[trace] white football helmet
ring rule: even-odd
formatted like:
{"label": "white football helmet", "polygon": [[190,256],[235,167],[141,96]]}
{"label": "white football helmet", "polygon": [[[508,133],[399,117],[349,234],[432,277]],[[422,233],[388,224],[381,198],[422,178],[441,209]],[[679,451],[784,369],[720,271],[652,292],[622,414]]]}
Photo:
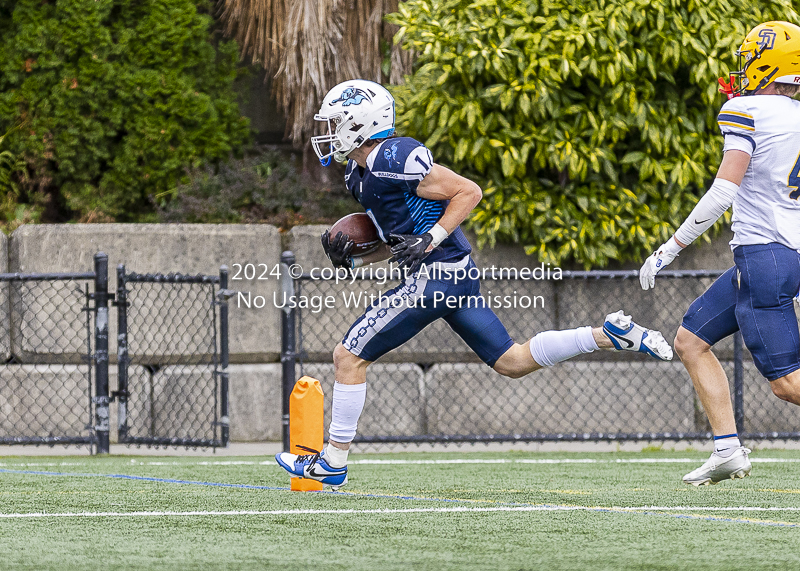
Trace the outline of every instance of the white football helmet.
{"label": "white football helmet", "polygon": [[351,151],[363,144],[365,140],[386,138],[394,133],[395,123],[395,102],[390,93],[383,86],[370,81],[357,79],[340,83],[328,92],[318,113],[313,117],[317,121],[327,122],[328,134],[311,137],[312,147],[322,163],[332,155],[337,162],[343,162]]}

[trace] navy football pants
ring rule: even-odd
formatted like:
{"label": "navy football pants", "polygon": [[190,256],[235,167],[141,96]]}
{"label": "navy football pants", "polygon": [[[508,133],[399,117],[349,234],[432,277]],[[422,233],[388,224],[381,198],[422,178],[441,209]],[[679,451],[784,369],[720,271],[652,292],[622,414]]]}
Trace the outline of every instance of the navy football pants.
{"label": "navy football pants", "polygon": [[711,345],[740,330],[745,344],[753,356],[754,362],[760,373],[771,382],[800,368],[800,336],[793,301],[800,288],[800,253],[776,242],[762,245],[741,245],[734,250],[735,265],[714,282],[709,289],[693,302],[683,318],[682,326]]}
{"label": "navy football pants", "polygon": [[[408,278],[399,286],[388,291],[365,312],[349,329],[341,344],[352,353],[367,361],[373,361],[409,340],[428,325],[439,318],[444,319],[450,326],[485,363],[491,367],[514,344],[505,327],[491,308],[481,305],[478,301],[480,297],[480,281],[476,279],[458,279],[454,276],[449,277],[443,272],[435,277],[443,279],[431,279],[414,276]],[[474,262],[470,259],[465,269],[475,268]],[[438,298],[450,301],[450,307],[446,301],[434,302]],[[453,268],[459,264],[443,264]]]}

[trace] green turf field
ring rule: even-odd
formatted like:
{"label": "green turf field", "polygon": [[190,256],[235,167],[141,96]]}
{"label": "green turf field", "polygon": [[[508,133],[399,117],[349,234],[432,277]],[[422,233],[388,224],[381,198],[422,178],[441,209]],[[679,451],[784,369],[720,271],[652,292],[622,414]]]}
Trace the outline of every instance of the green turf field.
{"label": "green turf field", "polygon": [[706,459],[706,452],[599,453],[594,454],[516,453],[411,453],[384,455],[351,455],[351,484],[339,492],[308,493],[288,492],[288,479],[269,457],[0,457],[0,568],[65,569],[497,569],[520,570],[576,569],[799,569],[800,561],[800,451],[765,450],[753,454],[753,475],[747,479],[699,488],[684,486],[679,478]]}

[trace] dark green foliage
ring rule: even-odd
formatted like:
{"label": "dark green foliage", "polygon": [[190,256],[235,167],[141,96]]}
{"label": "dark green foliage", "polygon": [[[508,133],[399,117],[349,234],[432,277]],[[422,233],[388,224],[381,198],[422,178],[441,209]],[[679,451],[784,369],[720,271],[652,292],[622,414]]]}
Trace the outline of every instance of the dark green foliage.
{"label": "dark green foliage", "polygon": [[19,156],[5,149],[3,144],[7,135],[0,136],[0,229],[9,233],[22,224],[29,222],[38,222],[44,207],[40,200],[30,204],[21,199],[23,194],[18,178],[20,174],[25,174],[25,161]]}
{"label": "dark green foliage", "polygon": [[714,119],[725,98],[717,93],[717,79],[736,66],[733,54],[748,29],[760,22],[777,19],[798,21],[789,0],[757,2],[717,0],[680,2],[676,0],[585,1],[483,0],[408,0],[389,19],[402,27],[398,35],[405,47],[418,53],[418,67],[405,86],[392,90],[398,99],[399,129],[405,135],[416,137],[432,148],[435,159],[482,183],[485,197],[470,221],[482,242],[509,241],[524,244],[544,261],[556,263],[572,259],[586,266],[607,264],[609,260],[639,260],[671,235],[708,186],[721,159],[722,140]]}
{"label": "dark green foliage", "polygon": [[236,75],[236,45],[229,41],[213,46],[210,17],[198,12],[198,3],[188,0],[60,0],[56,2],[0,0],[0,132],[16,126],[6,145],[26,160],[29,179],[24,186],[29,200],[34,195],[50,197],[50,208],[80,216],[131,220],[151,209],[154,197],[163,199],[184,178],[186,168],[225,159],[239,150],[248,137],[248,122],[240,116],[231,87]]}
{"label": "dark green foliage", "polygon": [[255,156],[222,164],[215,168],[207,166],[193,171],[190,176],[190,182],[177,188],[174,199],[159,210],[159,222],[213,223],[272,223],[284,229],[303,223],[332,222],[344,215],[353,211],[355,204],[342,184],[337,186],[335,191],[315,183],[307,176],[300,173],[299,160],[291,155],[269,150]]}

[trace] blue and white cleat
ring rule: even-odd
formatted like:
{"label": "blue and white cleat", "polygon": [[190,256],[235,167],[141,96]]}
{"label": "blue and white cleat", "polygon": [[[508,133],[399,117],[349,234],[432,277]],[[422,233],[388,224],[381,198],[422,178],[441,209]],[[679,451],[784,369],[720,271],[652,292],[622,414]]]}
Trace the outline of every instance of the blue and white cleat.
{"label": "blue and white cleat", "polygon": [[294,476],[316,480],[335,489],[347,484],[347,467],[336,468],[329,465],[325,454],[298,444],[298,447],[311,453],[306,455],[297,455],[286,452],[276,454],[275,459],[280,466]]}
{"label": "blue and white cleat", "polygon": [[623,350],[641,352],[663,361],[670,361],[673,357],[673,350],[659,331],[647,329],[633,322],[631,316],[626,315],[621,311],[607,315],[603,327],[603,331],[617,350]]}

